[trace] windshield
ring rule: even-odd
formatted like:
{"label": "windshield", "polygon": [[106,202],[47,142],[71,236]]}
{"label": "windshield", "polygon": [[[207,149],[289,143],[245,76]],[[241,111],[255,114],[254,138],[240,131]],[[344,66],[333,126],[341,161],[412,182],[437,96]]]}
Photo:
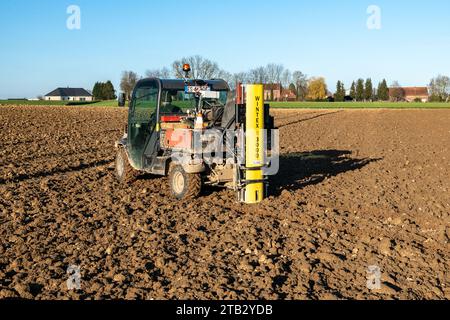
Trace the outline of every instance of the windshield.
{"label": "windshield", "polygon": [[[190,110],[196,109],[198,101],[194,93],[187,93],[183,90],[184,91],[172,90],[163,90],[161,98],[161,113],[185,113]],[[227,102],[228,92],[226,91],[221,91],[219,95],[219,99],[203,99],[207,101],[214,100],[220,102],[224,107]]]}
{"label": "windshield", "polygon": [[163,90],[161,98],[161,113],[181,113],[185,112],[190,109],[195,109],[196,102],[195,101],[195,96],[191,94],[187,94],[183,91],[169,90]]}
{"label": "windshield", "polygon": [[158,89],[154,87],[141,87],[136,89],[133,100],[134,108],[130,109],[133,111],[132,121],[135,123],[148,123],[151,119],[156,110],[157,105]]}
{"label": "windshield", "polygon": [[221,104],[225,106],[227,102],[228,94],[228,92],[226,91],[222,91],[220,92],[220,96],[219,100]]}

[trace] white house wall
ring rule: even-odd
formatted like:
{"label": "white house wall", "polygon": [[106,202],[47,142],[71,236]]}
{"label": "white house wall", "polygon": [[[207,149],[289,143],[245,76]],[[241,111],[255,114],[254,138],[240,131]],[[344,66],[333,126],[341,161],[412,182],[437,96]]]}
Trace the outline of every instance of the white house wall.
{"label": "white house wall", "polygon": [[93,97],[89,96],[68,97],[60,97],[50,96],[52,97],[47,96],[46,95],[45,100],[50,101],[86,101],[90,102],[93,101]]}

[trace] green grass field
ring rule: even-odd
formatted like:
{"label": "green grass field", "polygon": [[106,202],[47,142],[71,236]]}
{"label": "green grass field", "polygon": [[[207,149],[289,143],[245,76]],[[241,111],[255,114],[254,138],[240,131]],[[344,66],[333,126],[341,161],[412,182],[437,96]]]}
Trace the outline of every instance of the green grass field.
{"label": "green grass field", "polygon": [[[268,102],[272,108],[279,109],[450,109],[450,103],[402,103],[380,102],[367,103],[365,102],[288,102]],[[42,106],[48,105],[53,106],[63,106],[67,105],[67,101],[33,101],[11,100],[0,100],[0,105],[19,105]],[[102,101],[89,104],[80,104],[79,107],[118,107],[118,104],[116,100],[112,100],[108,101]]]}
{"label": "green grass field", "polygon": [[446,108],[450,109],[450,103],[403,103],[381,102],[313,102],[269,102],[272,108],[287,109],[385,109],[383,108],[390,109],[446,109]]}
{"label": "green grass field", "polygon": [[92,107],[94,106],[99,107],[118,107],[118,103],[117,100],[102,101],[90,103],[82,102],[80,103],[64,101],[37,101],[15,100],[0,100],[0,105],[18,105],[41,106],[69,106]]}
{"label": "green grass field", "polygon": [[[105,107],[118,107],[118,101],[116,100],[110,100],[106,101],[101,101],[90,104],[83,105],[86,106]],[[128,103],[127,101],[127,105],[128,107]]]}
{"label": "green grass field", "polygon": [[33,105],[40,106],[38,105],[47,106],[47,105],[54,106],[62,106],[66,104],[68,102],[64,101],[35,101],[15,100],[0,100],[0,105]]}

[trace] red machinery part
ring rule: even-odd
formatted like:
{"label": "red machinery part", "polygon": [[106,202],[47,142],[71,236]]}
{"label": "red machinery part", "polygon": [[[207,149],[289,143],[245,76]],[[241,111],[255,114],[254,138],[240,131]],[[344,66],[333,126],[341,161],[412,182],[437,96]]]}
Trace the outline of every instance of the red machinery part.
{"label": "red machinery part", "polygon": [[164,142],[167,148],[186,149],[190,149],[192,146],[192,130],[186,129],[177,129],[173,130],[166,130],[165,133]]}
{"label": "red machinery part", "polygon": [[243,84],[240,82],[238,82],[236,86],[236,104],[240,105],[245,103],[245,98],[244,100],[245,94],[245,92]]}
{"label": "red machinery part", "polygon": [[169,116],[161,116],[161,122],[170,122],[168,123],[177,122],[181,122],[182,118],[181,116],[176,116],[173,115]]}

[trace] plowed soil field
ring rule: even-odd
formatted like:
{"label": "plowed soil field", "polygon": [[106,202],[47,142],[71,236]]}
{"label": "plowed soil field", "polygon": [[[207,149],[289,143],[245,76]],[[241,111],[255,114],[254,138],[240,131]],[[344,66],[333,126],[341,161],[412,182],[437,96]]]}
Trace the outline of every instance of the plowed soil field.
{"label": "plowed soil field", "polygon": [[[97,108],[1,106],[0,114],[0,298],[57,299],[424,299],[450,299],[450,110],[369,110],[273,111],[280,129],[281,149],[281,166],[279,174],[272,179],[272,195],[259,205],[249,206],[237,203],[233,191],[206,189],[202,197],[190,202],[176,202],[170,199],[164,178],[145,176],[126,188],[119,186],[114,177],[115,141],[120,138],[127,115],[126,110]],[[381,288],[371,291],[367,286],[368,266],[377,266],[381,272]],[[67,283],[69,266],[79,266],[81,273],[80,290],[68,290]]]}

